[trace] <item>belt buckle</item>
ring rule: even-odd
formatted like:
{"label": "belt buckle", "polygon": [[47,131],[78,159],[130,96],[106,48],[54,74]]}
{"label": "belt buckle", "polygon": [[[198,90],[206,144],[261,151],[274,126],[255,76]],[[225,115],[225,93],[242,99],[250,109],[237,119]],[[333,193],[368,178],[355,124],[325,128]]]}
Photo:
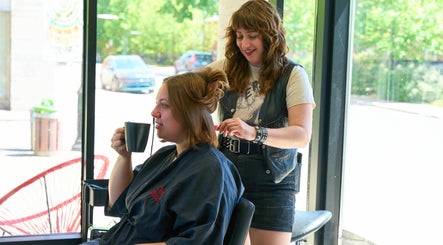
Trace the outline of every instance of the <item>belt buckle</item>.
{"label": "belt buckle", "polygon": [[247,152],[244,154],[250,154],[251,146],[251,142],[250,141],[246,141],[247,145]]}
{"label": "belt buckle", "polygon": [[234,153],[236,153],[249,154],[251,149],[251,145],[249,141],[246,141],[247,145],[247,151],[246,153],[242,153],[241,150],[241,143],[240,139],[229,139],[229,150]]}
{"label": "belt buckle", "polygon": [[238,139],[231,139],[233,138],[229,139],[229,150],[234,153],[240,153],[240,140]]}

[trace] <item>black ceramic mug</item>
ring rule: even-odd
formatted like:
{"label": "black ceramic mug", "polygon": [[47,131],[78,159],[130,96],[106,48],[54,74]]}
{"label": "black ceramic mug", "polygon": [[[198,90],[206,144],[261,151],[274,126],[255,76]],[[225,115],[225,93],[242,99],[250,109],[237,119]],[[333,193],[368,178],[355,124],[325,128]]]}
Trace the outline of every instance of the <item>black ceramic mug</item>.
{"label": "black ceramic mug", "polygon": [[150,125],[149,123],[131,122],[125,122],[125,139],[127,151],[132,152],[144,152],[148,141],[149,135]]}

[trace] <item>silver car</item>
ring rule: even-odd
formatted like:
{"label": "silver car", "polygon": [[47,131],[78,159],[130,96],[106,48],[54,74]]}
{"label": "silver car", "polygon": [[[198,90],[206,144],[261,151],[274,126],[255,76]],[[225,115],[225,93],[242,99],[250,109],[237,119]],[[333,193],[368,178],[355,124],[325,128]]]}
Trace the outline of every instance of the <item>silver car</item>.
{"label": "silver car", "polygon": [[101,70],[101,76],[100,74],[102,88],[109,90],[123,92],[147,92],[152,93],[155,88],[155,76],[150,71],[147,64],[143,61],[141,57],[137,55],[110,55],[104,59]]}
{"label": "silver car", "polygon": [[175,61],[174,62],[175,72],[176,74],[184,72],[193,71],[199,68],[207,65],[211,63],[215,60],[215,56],[214,54],[210,52],[194,51],[187,51],[182,55]]}

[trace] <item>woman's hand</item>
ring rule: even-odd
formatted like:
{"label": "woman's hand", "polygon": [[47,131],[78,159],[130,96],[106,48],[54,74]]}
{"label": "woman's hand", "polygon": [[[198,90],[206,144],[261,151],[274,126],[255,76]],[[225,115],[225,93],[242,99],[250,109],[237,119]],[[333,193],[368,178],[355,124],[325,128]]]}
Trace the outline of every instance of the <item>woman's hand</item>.
{"label": "woman's hand", "polygon": [[[314,105],[311,103],[306,103],[293,106],[288,109],[288,126],[280,128],[267,128],[268,135],[266,141],[262,144],[283,149],[298,148],[304,148],[309,144],[312,130],[312,117]],[[239,118],[231,118],[221,122],[218,128],[221,135],[228,136],[235,136],[242,139],[253,141],[256,136],[256,131],[254,126],[250,126]]]}
{"label": "woman's hand", "polygon": [[255,139],[256,133],[256,131],[254,127],[249,125],[239,118],[237,117],[235,118],[231,118],[224,121],[219,124],[218,128],[219,132],[226,137],[227,136],[234,136],[243,139],[251,141]]}
{"label": "woman's hand", "polygon": [[131,182],[133,178],[132,159],[132,153],[126,150],[125,139],[125,132],[124,128],[117,128],[114,133],[111,139],[111,146],[119,155],[115,163],[109,179],[109,183],[108,187],[109,191],[109,201],[108,203],[109,207],[112,207],[118,198],[125,189]]}
{"label": "woman's hand", "polygon": [[117,153],[123,157],[129,156],[131,153],[127,151],[126,145],[125,142],[125,130],[122,126],[122,128],[117,128],[114,133],[111,139],[111,146]]}

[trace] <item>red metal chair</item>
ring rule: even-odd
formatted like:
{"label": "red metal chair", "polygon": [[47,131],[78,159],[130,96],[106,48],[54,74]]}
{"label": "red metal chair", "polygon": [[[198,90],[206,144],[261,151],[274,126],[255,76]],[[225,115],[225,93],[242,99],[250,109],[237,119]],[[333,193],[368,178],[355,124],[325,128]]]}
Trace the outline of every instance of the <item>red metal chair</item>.
{"label": "red metal chair", "polygon": [[[0,198],[0,231],[3,236],[59,233],[80,232],[81,202],[81,158],[77,158],[62,163],[46,170],[24,182],[12,190],[4,196]],[[97,154],[94,158],[95,178],[100,179],[104,178],[109,165],[109,158]]]}

